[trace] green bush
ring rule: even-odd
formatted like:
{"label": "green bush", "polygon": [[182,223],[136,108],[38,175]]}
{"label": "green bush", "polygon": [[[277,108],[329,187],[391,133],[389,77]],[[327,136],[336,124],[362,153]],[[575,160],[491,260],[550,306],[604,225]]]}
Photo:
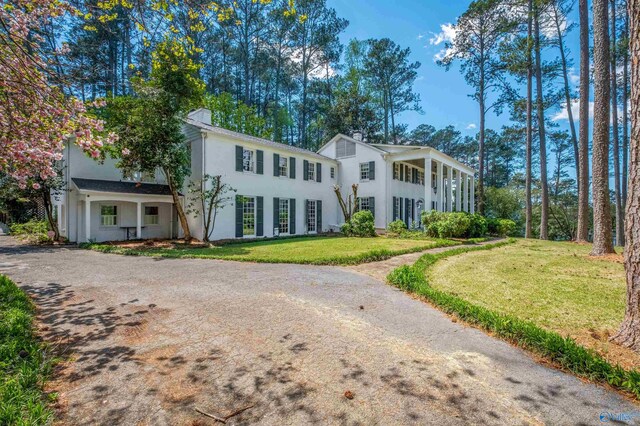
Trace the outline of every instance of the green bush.
{"label": "green bush", "polygon": [[407,227],[403,220],[396,220],[388,224],[387,228],[387,232],[391,234],[399,235],[407,231]]}
{"label": "green bush", "polygon": [[0,275],[0,425],[32,425],[48,424],[52,416],[52,411],[47,405],[47,399],[42,390],[43,383],[51,372],[52,360],[46,356],[45,346],[38,342],[33,326],[34,314],[34,308],[27,295],[5,276]]}
{"label": "green bush", "polygon": [[501,237],[512,236],[516,233],[517,224],[513,220],[507,219],[501,219],[491,218],[487,219],[488,231],[489,234]]}
{"label": "green bush", "polygon": [[355,213],[351,218],[350,222],[343,225],[341,229],[343,235],[359,237],[375,237],[376,235],[373,215],[369,210],[364,210]]}
{"label": "green bush", "polygon": [[447,214],[445,220],[438,223],[438,234],[439,238],[462,238],[468,236],[471,221],[468,214],[458,212],[456,213],[451,213]]}
{"label": "green bush", "polygon": [[25,223],[14,223],[10,225],[10,234],[15,236],[20,239],[32,243],[41,243],[48,242],[51,240],[48,235],[49,228],[47,222],[33,219]]}
{"label": "green bush", "polygon": [[474,238],[483,237],[487,235],[488,227],[487,220],[481,215],[477,213],[469,215],[470,219],[470,223],[468,233],[466,237],[470,238]]}

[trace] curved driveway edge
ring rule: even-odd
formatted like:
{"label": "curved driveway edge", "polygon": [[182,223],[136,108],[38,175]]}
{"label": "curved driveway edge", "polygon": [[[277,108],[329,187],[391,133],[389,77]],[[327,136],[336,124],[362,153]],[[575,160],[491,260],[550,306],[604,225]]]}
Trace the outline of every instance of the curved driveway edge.
{"label": "curved driveway edge", "polygon": [[[234,424],[465,424],[599,424],[601,412],[620,413],[640,412],[640,407],[614,392],[538,364],[524,352],[479,331],[455,323],[435,309],[375,279],[337,267],[257,264],[191,259],[165,259],[111,255],[75,249],[28,248],[16,245],[9,237],[0,237],[0,272],[10,276],[35,299],[47,338],[58,342],[75,354],[58,381],[65,424],[216,424],[195,411],[195,407],[221,417],[250,405],[254,406],[228,421]],[[355,395],[351,401],[343,396],[348,389]]]}

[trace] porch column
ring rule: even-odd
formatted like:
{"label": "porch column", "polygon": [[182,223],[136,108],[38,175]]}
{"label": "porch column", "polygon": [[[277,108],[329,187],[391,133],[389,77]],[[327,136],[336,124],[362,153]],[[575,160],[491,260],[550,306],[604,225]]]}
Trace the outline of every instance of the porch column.
{"label": "porch column", "polygon": [[432,210],[432,161],[430,156],[426,156],[424,160],[425,161],[424,174],[424,184],[425,188],[424,201],[424,211],[429,212]]}
{"label": "porch column", "polygon": [[142,239],[142,204],[141,202],[137,202],[137,212],[136,233],[136,238],[138,239]]}
{"label": "porch column", "polygon": [[447,165],[447,194],[446,211],[451,212],[453,209],[453,202],[452,198],[453,194],[452,188],[453,180],[453,170],[451,166]]}
{"label": "porch column", "polygon": [[471,183],[470,188],[471,192],[470,194],[471,200],[470,207],[470,211],[472,214],[475,213],[475,180],[473,175],[471,175],[470,178]]}
{"label": "porch column", "polygon": [[85,238],[86,242],[90,242],[90,234],[91,212],[91,202],[87,195],[85,199]]}
{"label": "porch column", "polygon": [[456,170],[456,187],[455,206],[455,210],[458,212],[462,211],[461,210],[461,194],[462,196],[461,187],[461,172],[460,170]]}
{"label": "porch column", "polygon": [[437,202],[436,210],[443,212],[444,210],[444,202],[443,204],[444,199],[443,176],[443,163],[439,162],[436,162],[437,172],[436,198]]}
{"label": "porch column", "polygon": [[463,211],[465,212],[469,212],[469,177],[465,172],[463,175],[463,184],[464,188],[463,193]]}

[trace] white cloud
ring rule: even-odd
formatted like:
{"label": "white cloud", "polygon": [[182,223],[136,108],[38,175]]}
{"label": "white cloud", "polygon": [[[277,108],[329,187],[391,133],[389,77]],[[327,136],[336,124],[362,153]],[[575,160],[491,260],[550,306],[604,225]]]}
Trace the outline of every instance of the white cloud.
{"label": "white cloud", "polygon": [[[552,121],[561,121],[563,120],[568,121],[569,117],[568,112],[566,105],[563,105],[563,108],[552,117]],[[580,101],[581,100],[577,99],[572,100],[571,109],[574,121],[579,121],[579,113]],[[594,111],[594,102],[589,102],[589,118],[592,119]]]}
{"label": "white cloud", "polygon": [[[429,40],[429,44],[433,46],[437,46],[445,43],[453,43],[455,39],[457,30],[454,24],[450,23],[440,24],[441,31],[438,33],[433,33],[433,36]],[[451,49],[444,48],[437,52],[434,56],[434,61],[438,61],[443,59],[449,54]]]}
{"label": "white cloud", "polygon": [[475,127],[477,127],[475,123],[470,123],[466,126],[466,130],[472,130],[477,128]]}
{"label": "white cloud", "polygon": [[579,72],[575,68],[571,68],[568,73],[569,80],[571,84],[576,86],[579,85],[580,81],[580,77]]}
{"label": "white cloud", "polygon": [[424,34],[420,34],[417,36],[417,40],[422,40],[425,36]]}

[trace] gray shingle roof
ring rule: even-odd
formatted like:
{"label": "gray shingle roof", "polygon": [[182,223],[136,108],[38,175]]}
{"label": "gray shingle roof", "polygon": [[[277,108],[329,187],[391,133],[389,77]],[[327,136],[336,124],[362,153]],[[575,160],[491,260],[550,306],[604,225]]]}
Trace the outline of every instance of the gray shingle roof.
{"label": "gray shingle roof", "polygon": [[72,178],[72,180],[78,189],[90,191],[119,193],[145,195],[153,195],[170,196],[171,192],[168,185],[132,182],[126,181],[114,181],[78,178]]}

